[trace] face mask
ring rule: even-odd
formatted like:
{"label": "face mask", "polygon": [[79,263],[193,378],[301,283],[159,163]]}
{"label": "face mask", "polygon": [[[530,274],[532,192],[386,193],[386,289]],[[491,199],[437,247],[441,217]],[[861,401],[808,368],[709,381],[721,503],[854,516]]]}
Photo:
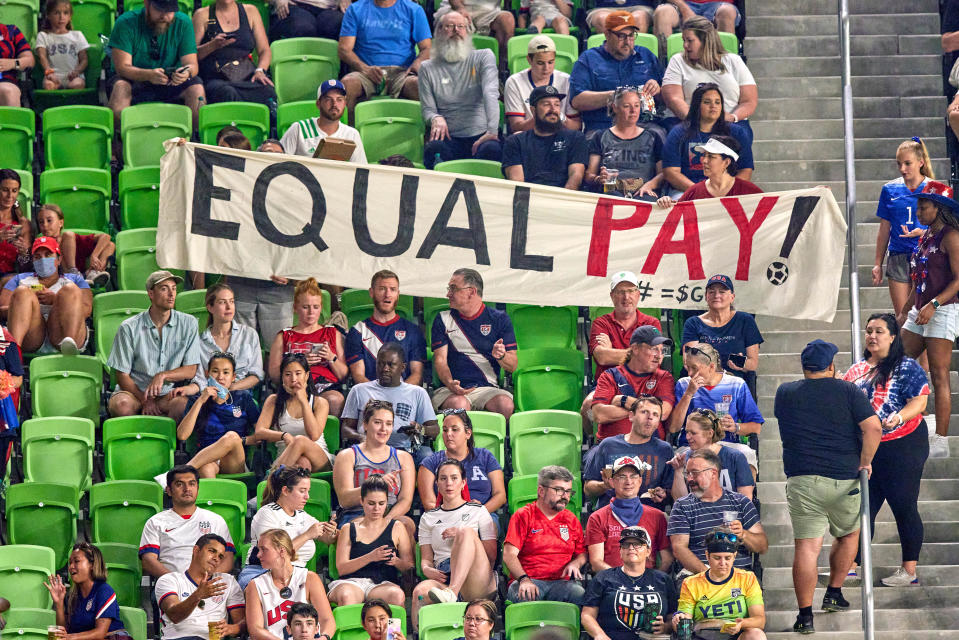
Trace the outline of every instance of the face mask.
{"label": "face mask", "polygon": [[42,278],[50,277],[56,273],[57,269],[54,257],[46,257],[42,258],[35,258],[33,261],[34,271],[36,275]]}
{"label": "face mask", "polygon": [[223,400],[227,398],[228,394],[228,389],[219,384],[213,377],[208,377],[208,385],[213,387],[217,390],[217,394],[219,399]]}

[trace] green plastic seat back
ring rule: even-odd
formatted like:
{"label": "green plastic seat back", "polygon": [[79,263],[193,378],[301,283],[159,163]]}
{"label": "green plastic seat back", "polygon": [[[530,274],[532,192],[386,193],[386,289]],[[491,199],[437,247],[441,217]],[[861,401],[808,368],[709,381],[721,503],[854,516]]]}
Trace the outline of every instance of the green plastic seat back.
{"label": "green plastic seat back", "polygon": [[[374,305],[367,289],[348,289],[341,292],[340,308],[347,316],[350,327],[372,315]],[[414,320],[414,300],[413,296],[400,294],[396,307],[396,313],[407,320]]]}
{"label": "green plastic seat back", "polygon": [[[0,546],[0,582],[3,586],[3,596],[11,603],[11,610],[22,608],[52,611],[52,600],[48,590],[42,585],[55,570],[55,554],[52,548],[44,546],[6,544]],[[7,629],[12,626],[8,617]]]}
{"label": "green plastic seat back", "polygon": [[265,104],[246,102],[225,102],[213,104],[205,104],[199,111],[199,127],[200,143],[211,145],[216,145],[216,135],[223,127],[231,125],[239,128],[249,140],[253,149],[257,148],[269,134],[270,122],[269,108]]}
{"label": "green plastic seat back", "polygon": [[570,603],[543,601],[512,603],[506,608],[505,617],[505,631],[507,640],[528,640],[534,634],[544,627],[552,627],[559,631],[569,640],[578,640],[580,633],[580,608]]}
{"label": "green plastic seat back", "polygon": [[70,226],[109,232],[109,210],[112,191],[110,171],[102,169],[78,168],[48,169],[40,174],[40,197],[42,202],[57,204],[64,211]]}
{"label": "green plastic seat back", "polygon": [[109,354],[113,346],[114,339],[120,324],[130,317],[149,308],[150,304],[148,294],[142,290],[136,291],[120,291],[100,293],[93,298],[93,318],[95,345],[98,360],[105,366]]}
{"label": "green plastic seat back", "polygon": [[455,160],[440,162],[434,166],[434,171],[449,173],[457,173],[472,176],[484,177],[498,179],[503,179],[501,163],[489,160],[467,159]]}
{"label": "green plastic seat back", "polygon": [[355,107],[355,125],[360,134],[368,162],[375,163],[381,159],[398,154],[403,155],[413,162],[423,162],[424,137],[425,127],[419,102],[400,99],[381,99],[362,102]]}
{"label": "green plastic seat back", "polygon": [[109,577],[109,583],[116,593],[118,605],[125,607],[138,607],[140,603],[140,596],[141,568],[138,551],[138,546],[129,544],[109,543],[100,543],[98,547],[102,553]]}
{"label": "green plastic seat back", "polygon": [[106,480],[152,480],[156,475],[166,472],[174,466],[174,453],[176,445],[175,421],[170,418],[159,416],[131,416],[112,418],[103,422],[104,475]]}
{"label": "green plastic seat back", "polygon": [[533,305],[507,304],[506,310],[512,322],[519,349],[558,348],[575,349],[578,331],[578,306],[550,307]]}
{"label": "green plastic seat back", "polygon": [[158,166],[152,167],[125,168],[119,172],[118,184],[120,207],[120,224],[124,230],[156,227],[158,223],[159,209],[159,183],[160,171]]}
{"label": "green plastic seat back", "polygon": [[[572,71],[573,63],[579,58],[579,43],[576,37],[570,35],[552,34],[545,34],[553,40],[556,46],[555,69],[568,73]],[[530,67],[527,57],[528,43],[534,36],[533,34],[513,36],[507,43],[507,52],[510,75]]]}
{"label": "green plastic seat back", "polygon": [[[514,513],[527,504],[537,500],[538,475],[516,475],[510,479],[507,488],[508,498],[507,502],[510,513]],[[582,509],[582,480],[578,477],[573,478],[573,488],[575,493],[570,499],[566,508],[578,517]]]}
{"label": "green plastic seat back", "polygon": [[340,66],[337,41],[323,38],[289,38],[275,41],[270,45],[272,54],[271,71],[279,104],[303,100],[316,100],[316,90],[324,80],[338,77]]}
{"label": "green plastic seat back", "polygon": [[130,607],[120,606],[120,617],[126,630],[134,640],[147,640],[147,620],[146,611],[137,607]]}
{"label": "green plastic seat back", "polygon": [[107,35],[111,34],[116,15],[116,3],[110,0],[74,0],[73,5],[73,14],[71,20],[73,28],[82,32],[89,43],[99,42],[99,35]]}
{"label": "green plastic seat back", "polygon": [[463,619],[467,605],[467,602],[455,602],[451,603],[443,603],[429,604],[419,610],[419,639],[424,640],[453,640],[463,636]]}
{"label": "green plastic seat back", "polygon": [[[50,108],[44,111],[42,119],[45,156],[46,169],[81,168],[109,169],[111,157],[111,143],[114,131],[113,113],[109,108],[96,106],[79,105]],[[84,6],[102,6],[95,2]]]}
{"label": "green plastic seat back", "polygon": [[340,449],[340,420],[335,416],[328,416],[324,429],[324,439],[331,454],[336,455]]}
{"label": "green plastic seat back", "polygon": [[[145,228],[122,231],[116,235],[116,257],[118,268],[118,282],[120,289],[129,290],[143,290],[148,276],[160,268],[156,259],[156,228]],[[171,272],[182,277],[183,271],[172,269]],[[182,290],[182,283],[177,287]]]}
{"label": "green plastic seat back", "polygon": [[519,350],[517,354],[518,361],[517,368],[513,373],[514,391],[514,400],[517,411],[527,411],[537,409],[552,409],[572,411],[578,411],[582,405],[585,374],[585,360],[582,353],[574,349],[564,349],[545,348],[541,349]]}
{"label": "green plastic seat back", "polygon": [[31,44],[35,42],[38,29],[38,16],[40,7],[37,0],[3,0],[0,4],[0,22],[17,26],[24,36]]}
{"label": "green plastic seat back", "polygon": [[218,514],[225,520],[233,540],[245,540],[245,519],[247,507],[246,486],[242,481],[216,478],[210,479],[205,478],[200,480],[197,496],[197,505]]}
{"label": "green plastic seat back", "polygon": [[298,121],[319,116],[319,111],[315,100],[299,100],[278,105],[276,118],[277,122],[277,134],[282,138],[289,128]]}
{"label": "green plastic seat back", "polygon": [[21,184],[17,200],[22,212],[27,218],[32,219],[33,201],[34,190],[33,188],[34,182],[32,173],[27,170],[21,170],[15,169],[20,177]]}
{"label": "green plastic seat back", "polygon": [[[363,604],[337,606],[333,611],[334,619],[336,623],[336,630],[333,640],[368,640],[369,635],[362,627],[360,614]],[[392,617],[399,618],[402,622],[401,627],[405,634],[407,619],[405,608],[395,605],[390,605],[392,612]]]}
{"label": "green plastic seat back", "polygon": [[200,333],[206,330],[209,317],[209,312],[206,307],[205,302],[206,290],[201,289],[179,292],[176,298],[175,305],[175,309],[193,316],[197,319]]}
{"label": "green plastic seat back", "polygon": [[143,527],[148,519],[162,510],[163,502],[162,487],[152,480],[124,480],[108,481],[94,484],[90,490],[90,507],[91,535],[95,543],[116,543],[138,545]]}
{"label": "green plastic seat back", "polygon": [[[739,42],[737,37],[734,33],[724,32],[718,32],[722,44],[725,52],[739,55]],[[678,32],[670,35],[667,39],[667,59],[671,59],[673,55],[683,52],[682,32]],[[637,45],[639,43],[637,37]]]}
{"label": "green plastic seat back", "polygon": [[79,495],[76,488],[63,484],[32,482],[11,485],[8,489],[6,507],[8,541],[12,544],[20,544],[48,546],[54,550],[55,558],[54,566],[59,569],[65,566],[77,535],[77,524]]}
{"label": "green plastic seat back", "polygon": [[[102,365],[97,358],[90,356],[69,356],[51,355],[32,359],[30,369],[30,387],[33,413],[35,417],[43,418],[57,416],[74,416],[90,420],[93,424],[99,424],[103,375]],[[38,360],[41,361],[39,369],[36,364]]]}
{"label": "green plastic seat back", "polygon": [[24,628],[39,629],[44,629],[52,625],[56,625],[56,615],[54,611],[36,608],[11,608],[4,615],[6,626],[12,629]]}
{"label": "green plastic seat back", "polygon": [[148,103],[126,107],[121,114],[121,134],[124,162],[127,167],[155,166],[160,164],[160,159],[164,153],[163,142],[171,138],[180,137],[190,139],[192,132],[192,114],[189,108],[183,105],[175,104]]}
{"label": "green plastic seat back", "polygon": [[[21,441],[23,452],[25,482],[56,483],[67,484],[85,493],[92,485],[93,457],[95,434],[94,422],[88,418],[78,417],[36,417],[22,423]],[[62,393],[70,391],[68,386]],[[83,399],[78,394],[77,401]]]}
{"label": "green plastic seat back", "polygon": [[513,417],[520,416],[518,427],[511,417],[510,426],[510,445],[512,453],[512,463],[514,475],[529,475],[538,473],[542,467],[553,464],[564,466],[577,476],[581,466],[582,423],[579,413],[571,411],[537,410],[517,413]]}
{"label": "green plastic seat back", "polygon": [[[506,421],[504,416],[498,413],[481,411],[468,411],[473,428],[474,446],[489,450],[499,462],[501,467],[505,468],[506,458],[505,452],[506,430]],[[442,429],[444,418],[443,413],[438,413],[437,417],[441,435],[435,439],[435,450],[445,450],[445,443],[442,437]]]}
{"label": "green plastic seat back", "polygon": [[45,629],[19,628],[7,627],[0,634],[0,640],[42,640],[49,637]]}
{"label": "green plastic seat back", "polygon": [[[85,88],[71,89],[46,90],[38,88],[33,91],[33,102],[35,111],[44,112],[50,108],[81,105],[99,106],[97,91],[98,81],[101,75],[103,59],[103,46],[99,41],[90,45],[86,50],[88,63],[85,72]],[[34,66],[33,80],[36,87],[42,87],[43,73],[42,66],[38,64]]]}
{"label": "green plastic seat back", "polygon": [[[29,171],[33,160],[33,139],[35,135],[35,115],[31,109],[16,107],[3,107],[0,111],[0,146],[4,151],[3,165],[8,168]],[[5,18],[3,12],[4,8],[17,5],[0,5],[0,22],[7,24],[15,24]]]}
{"label": "green plastic seat back", "polygon": [[472,37],[475,49],[488,49],[493,52],[498,66],[499,64],[499,45],[498,41],[495,37],[476,34],[474,33]]}

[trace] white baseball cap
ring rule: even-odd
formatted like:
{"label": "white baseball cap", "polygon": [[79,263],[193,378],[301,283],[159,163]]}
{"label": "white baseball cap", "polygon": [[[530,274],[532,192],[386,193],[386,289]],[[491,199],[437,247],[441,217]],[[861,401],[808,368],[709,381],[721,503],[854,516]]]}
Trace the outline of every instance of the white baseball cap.
{"label": "white baseball cap", "polygon": [[554,41],[548,36],[540,34],[534,37],[528,42],[527,50],[529,55],[541,52],[556,52],[556,47]]}
{"label": "white baseball cap", "polygon": [[639,287],[638,279],[634,273],[629,271],[621,271],[613,274],[610,285],[611,292],[620,282],[627,282],[632,284],[637,287]]}

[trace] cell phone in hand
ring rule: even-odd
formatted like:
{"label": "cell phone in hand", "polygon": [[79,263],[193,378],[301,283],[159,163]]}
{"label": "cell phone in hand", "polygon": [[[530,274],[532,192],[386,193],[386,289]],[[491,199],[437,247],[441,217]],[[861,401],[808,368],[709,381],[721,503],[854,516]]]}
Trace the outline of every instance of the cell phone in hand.
{"label": "cell phone in hand", "polygon": [[747,357],[742,354],[730,354],[729,361],[736,366],[741,368],[745,366]]}
{"label": "cell phone in hand", "polygon": [[400,632],[401,628],[401,620],[398,618],[389,618],[388,621],[386,635],[386,640],[393,640],[397,632]]}

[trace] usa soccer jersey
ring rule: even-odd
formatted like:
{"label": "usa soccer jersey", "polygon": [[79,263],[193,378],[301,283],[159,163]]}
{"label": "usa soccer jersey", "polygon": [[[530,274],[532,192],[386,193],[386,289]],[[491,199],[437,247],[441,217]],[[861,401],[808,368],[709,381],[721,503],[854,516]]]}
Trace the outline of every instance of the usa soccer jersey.
{"label": "usa soccer jersey", "polygon": [[[696,409],[709,409],[720,413],[724,411],[733,417],[736,422],[754,422],[764,424],[764,419],[750,393],[746,383],[743,379],[724,373],[722,378],[716,386],[701,386],[687,408],[687,416]],[[688,376],[677,381],[675,389],[675,398],[681,398],[687,389],[689,382]],[[684,446],[688,445],[686,437],[685,427],[680,433],[678,445]],[[738,437],[735,433],[727,432],[724,440],[731,442],[738,442]]]}
{"label": "usa soccer jersey", "polygon": [[499,364],[491,354],[493,346],[501,338],[507,351],[517,350],[516,339],[511,321],[506,313],[483,305],[478,314],[470,318],[465,318],[455,310],[446,310],[438,314],[434,320],[431,332],[433,350],[447,346],[447,362],[453,378],[459,380],[461,388],[469,388],[489,386],[498,387]]}
{"label": "usa soccer jersey", "polygon": [[678,598],[675,583],[669,576],[657,570],[647,568],[645,572],[639,576],[628,576],[621,567],[600,571],[589,584],[583,603],[583,607],[597,607],[597,621],[605,633],[613,640],[636,640],[638,632],[642,630],[640,625],[644,610],[648,606],[668,620],[670,615],[676,611]]}
{"label": "usa soccer jersey", "polygon": [[185,517],[170,509],[161,512],[153,516],[145,523],[140,542],[139,556],[149,553],[156,554],[163,565],[172,571],[185,572],[189,567],[192,557],[192,550],[198,538],[208,533],[218,534],[227,541],[227,552],[234,553],[235,549],[226,523],[220,515],[202,508],[197,507],[191,517]]}
{"label": "usa soccer jersey", "polygon": [[417,324],[398,315],[388,323],[377,323],[372,317],[356,323],[348,333],[345,344],[347,365],[351,365],[361,360],[364,362],[366,379],[373,380],[376,376],[376,358],[380,347],[387,342],[396,342],[402,345],[405,354],[407,365],[403,375],[404,379],[410,376],[409,362],[426,362],[425,339]]}
{"label": "usa soccer jersey", "polygon": [[889,221],[891,225],[888,248],[890,253],[906,253],[910,254],[916,249],[918,241],[916,237],[904,238],[900,237],[903,225],[910,231],[917,229],[927,229],[924,225],[920,224],[916,215],[918,204],[916,194],[921,192],[928,182],[924,179],[914,192],[905,185],[904,178],[900,177],[886,183],[882,188],[876,213],[877,217]]}
{"label": "usa soccer jersey", "polygon": [[584,535],[581,523],[576,516],[566,509],[551,519],[546,516],[534,501],[519,509],[510,519],[505,542],[515,546],[519,551],[518,558],[528,576],[535,580],[561,580],[563,567],[579,554],[585,553]]}

